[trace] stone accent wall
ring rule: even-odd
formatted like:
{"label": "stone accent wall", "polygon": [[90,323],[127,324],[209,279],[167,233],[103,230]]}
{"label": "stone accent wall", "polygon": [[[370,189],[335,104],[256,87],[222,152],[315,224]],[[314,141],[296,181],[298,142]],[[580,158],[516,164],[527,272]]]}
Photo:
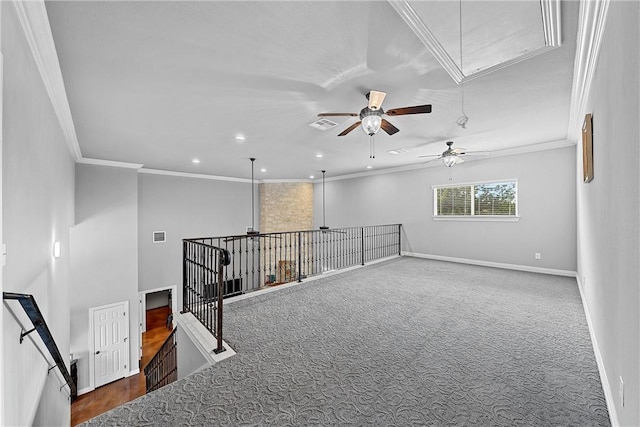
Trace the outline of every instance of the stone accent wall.
{"label": "stone accent wall", "polygon": [[259,232],[264,233],[286,231],[311,230],[313,226],[313,184],[309,182],[284,182],[280,183],[262,183],[259,185],[260,201],[260,225]]}

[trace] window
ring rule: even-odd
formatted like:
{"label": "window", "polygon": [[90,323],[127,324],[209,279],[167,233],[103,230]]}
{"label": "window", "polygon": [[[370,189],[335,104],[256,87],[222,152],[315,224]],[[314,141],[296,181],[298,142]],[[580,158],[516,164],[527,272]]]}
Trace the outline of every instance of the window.
{"label": "window", "polygon": [[507,181],[469,184],[450,186],[440,186],[434,187],[434,217],[517,217],[517,180]]}

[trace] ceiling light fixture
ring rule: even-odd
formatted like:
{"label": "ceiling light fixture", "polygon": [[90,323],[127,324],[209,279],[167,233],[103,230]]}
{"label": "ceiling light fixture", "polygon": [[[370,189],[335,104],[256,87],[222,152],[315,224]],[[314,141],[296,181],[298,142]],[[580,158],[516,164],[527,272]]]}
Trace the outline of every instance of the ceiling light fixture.
{"label": "ceiling light fixture", "polygon": [[317,158],[323,158],[323,154],[319,153],[314,156]]}
{"label": "ceiling light fixture", "polygon": [[374,167],[370,165],[369,165],[365,167],[367,168],[365,169],[371,169]]}
{"label": "ceiling light fixture", "polygon": [[366,108],[361,111],[360,115],[362,128],[367,135],[372,136],[377,133],[380,129],[382,121],[381,114],[380,110],[371,110]]}
{"label": "ceiling light fixture", "polygon": [[192,158],[192,163],[196,164],[200,163],[200,160],[196,158],[194,158],[193,160]]}
{"label": "ceiling light fixture", "polygon": [[244,135],[239,134],[235,136],[234,139],[238,141],[244,141],[246,139]]}
{"label": "ceiling light fixture", "polygon": [[261,168],[260,172],[261,171],[263,173],[267,172],[267,169],[265,168]]}
{"label": "ceiling light fixture", "polygon": [[310,179],[314,179],[314,175],[310,175],[309,178]]}

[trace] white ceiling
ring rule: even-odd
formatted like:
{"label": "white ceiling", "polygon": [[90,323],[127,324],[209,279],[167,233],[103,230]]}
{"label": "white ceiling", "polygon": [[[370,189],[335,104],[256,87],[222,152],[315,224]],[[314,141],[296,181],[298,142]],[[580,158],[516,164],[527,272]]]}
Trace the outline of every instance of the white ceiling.
{"label": "white ceiling", "polygon": [[[460,64],[460,3],[456,0],[400,2],[310,1],[255,2],[241,1],[168,1],[106,2],[54,1],[46,5],[79,144],[84,158],[143,164],[145,168],[243,178],[251,177],[249,157],[255,157],[257,179],[306,179],[326,168],[328,177],[363,172],[368,165],[375,170],[425,163],[417,156],[440,153],[446,149],[444,141],[455,140],[455,146],[496,153],[506,149],[565,140],[567,136],[579,3],[570,1],[561,2],[562,44],[559,48],[546,48],[540,1],[528,0],[462,2],[462,68]],[[367,103],[364,95],[371,89],[388,93],[382,107],[386,109],[431,103],[432,114],[385,117],[401,131],[391,137],[381,130],[375,137],[376,159],[369,159],[369,137],[359,128],[342,137],[336,136],[358,117],[331,117],[339,126],[323,131],[308,126],[322,112],[359,112]],[[464,110],[469,119],[466,130],[455,124],[461,113],[462,86],[464,90]],[[461,68],[465,84],[457,85],[452,72]],[[431,35],[442,50],[439,55],[424,38]],[[389,155],[388,150],[402,148],[408,152],[398,155]],[[408,10],[415,14],[413,21],[402,13]],[[528,59],[500,68],[519,57]],[[234,139],[240,133],[245,141]]]}

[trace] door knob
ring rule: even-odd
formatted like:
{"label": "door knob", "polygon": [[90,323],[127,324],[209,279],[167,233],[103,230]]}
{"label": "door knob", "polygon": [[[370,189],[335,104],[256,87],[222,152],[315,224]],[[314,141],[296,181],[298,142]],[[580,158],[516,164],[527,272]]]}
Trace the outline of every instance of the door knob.
{"label": "door knob", "polygon": [[96,351],[95,355],[96,353],[96,355],[100,353],[100,351]]}

